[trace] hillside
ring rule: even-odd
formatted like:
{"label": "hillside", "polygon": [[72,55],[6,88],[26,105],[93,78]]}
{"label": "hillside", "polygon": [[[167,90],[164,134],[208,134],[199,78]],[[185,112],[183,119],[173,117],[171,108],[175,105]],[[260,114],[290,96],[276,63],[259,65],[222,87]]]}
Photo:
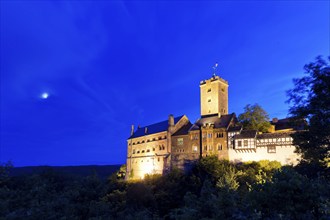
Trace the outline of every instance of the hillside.
{"label": "hillside", "polygon": [[83,166],[33,166],[19,167],[15,167],[10,170],[10,175],[13,176],[31,175],[35,174],[39,174],[46,170],[50,169],[56,172],[58,172],[64,174],[74,175],[83,177],[91,175],[95,173],[102,179],[104,179],[108,177],[119,169],[121,165],[87,165]]}

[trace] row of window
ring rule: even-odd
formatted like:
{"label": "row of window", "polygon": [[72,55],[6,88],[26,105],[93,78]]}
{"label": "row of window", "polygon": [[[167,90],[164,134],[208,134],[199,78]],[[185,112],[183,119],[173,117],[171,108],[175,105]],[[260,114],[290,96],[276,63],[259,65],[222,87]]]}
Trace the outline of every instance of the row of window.
{"label": "row of window", "polygon": [[[211,145],[207,146],[205,144],[204,148],[204,151],[213,151],[213,146]],[[217,150],[220,151],[223,149],[222,144],[218,144],[217,146]]]}
{"label": "row of window", "polygon": [[[138,150],[136,151],[134,148],[132,151],[133,154],[146,153],[150,152],[150,149],[144,150],[140,150],[142,151]],[[165,146],[163,145],[159,145],[159,150],[165,150]],[[155,151],[155,148],[152,148],[153,151]]]}
{"label": "row of window", "polygon": [[[157,141],[158,140],[162,140],[166,139],[166,136],[162,137],[161,136],[157,138],[147,139],[146,142]],[[133,141],[132,145],[145,143],[145,142],[143,139],[140,143],[140,141],[134,142]],[[130,146],[130,143],[129,144]]]}
{"label": "row of window", "polygon": [[258,139],[258,142],[287,142],[292,141],[292,138],[290,137],[286,137],[284,138],[279,138],[265,139]]}
{"label": "row of window", "polygon": [[[133,158],[132,163],[138,163],[139,161],[138,159],[134,160]],[[160,162],[160,158],[158,156],[157,161]],[[145,161],[143,159],[141,160],[140,161],[142,163]],[[146,162],[149,162],[149,159],[147,159]],[[165,160],[164,157],[163,160]]]}
{"label": "row of window", "polygon": [[[207,138],[212,138],[213,134],[211,133],[206,133],[208,134],[204,133],[202,137],[203,137],[204,140],[207,136]],[[216,138],[223,138],[224,137],[224,133],[223,132],[219,132],[215,134],[216,136]]]}

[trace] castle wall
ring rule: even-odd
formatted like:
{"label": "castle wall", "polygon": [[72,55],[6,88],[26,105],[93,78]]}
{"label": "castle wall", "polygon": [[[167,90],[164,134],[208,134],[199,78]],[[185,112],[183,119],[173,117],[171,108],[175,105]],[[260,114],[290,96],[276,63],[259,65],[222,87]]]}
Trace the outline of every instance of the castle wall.
{"label": "castle wall", "polygon": [[207,156],[214,155],[218,156],[219,159],[228,159],[228,154],[227,137],[227,133],[225,129],[221,128],[216,128],[208,127],[206,128],[202,128],[202,155],[203,157]]}
{"label": "castle wall", "polygon": [[165,158],[168,154],[168,149],[169,147],[167,141],[168,135],[168,131],[158,133],[149,135],[141,136],[143,137],[133,138],[128,140],[127,165],[127,177],[131,179],[143,179],[146,174],[162,174],[164,170],[164,164]]}

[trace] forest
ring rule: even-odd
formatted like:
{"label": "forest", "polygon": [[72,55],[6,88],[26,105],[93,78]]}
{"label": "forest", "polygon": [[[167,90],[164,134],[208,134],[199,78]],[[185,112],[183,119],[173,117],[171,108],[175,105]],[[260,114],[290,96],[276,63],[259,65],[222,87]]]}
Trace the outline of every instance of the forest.
{"label": "forest", "polygon": [[8,176],[12,165],[6,164],[1,165],[0,194],[0,219],[330,219],[330,193],[329,178],[320,167],[314,167],[304,164],[295,167],[287,166],[283,167],[276,161],[264,161],[234,164],[224,160],[219,160],[215,157],[207,157],[197,161],[190,173],[184,173],[176,168],[164,176],[158,175],[146,176],[143,181],[124,181],[119,170],[105,180],[100,178],[96,173],[85,177],[60,173],[50,167],[37,174],[30,175]]}

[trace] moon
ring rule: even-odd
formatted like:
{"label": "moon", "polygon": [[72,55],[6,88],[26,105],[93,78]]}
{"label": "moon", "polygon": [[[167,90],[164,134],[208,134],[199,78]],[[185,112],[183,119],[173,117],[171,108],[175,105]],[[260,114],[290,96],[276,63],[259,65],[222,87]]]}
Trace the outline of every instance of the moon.
{"label": "moon", "polygon": [[41,98],[43,99],[47,99],[49,96],[50,95],[46,92],[45,92],[41,94]]}

